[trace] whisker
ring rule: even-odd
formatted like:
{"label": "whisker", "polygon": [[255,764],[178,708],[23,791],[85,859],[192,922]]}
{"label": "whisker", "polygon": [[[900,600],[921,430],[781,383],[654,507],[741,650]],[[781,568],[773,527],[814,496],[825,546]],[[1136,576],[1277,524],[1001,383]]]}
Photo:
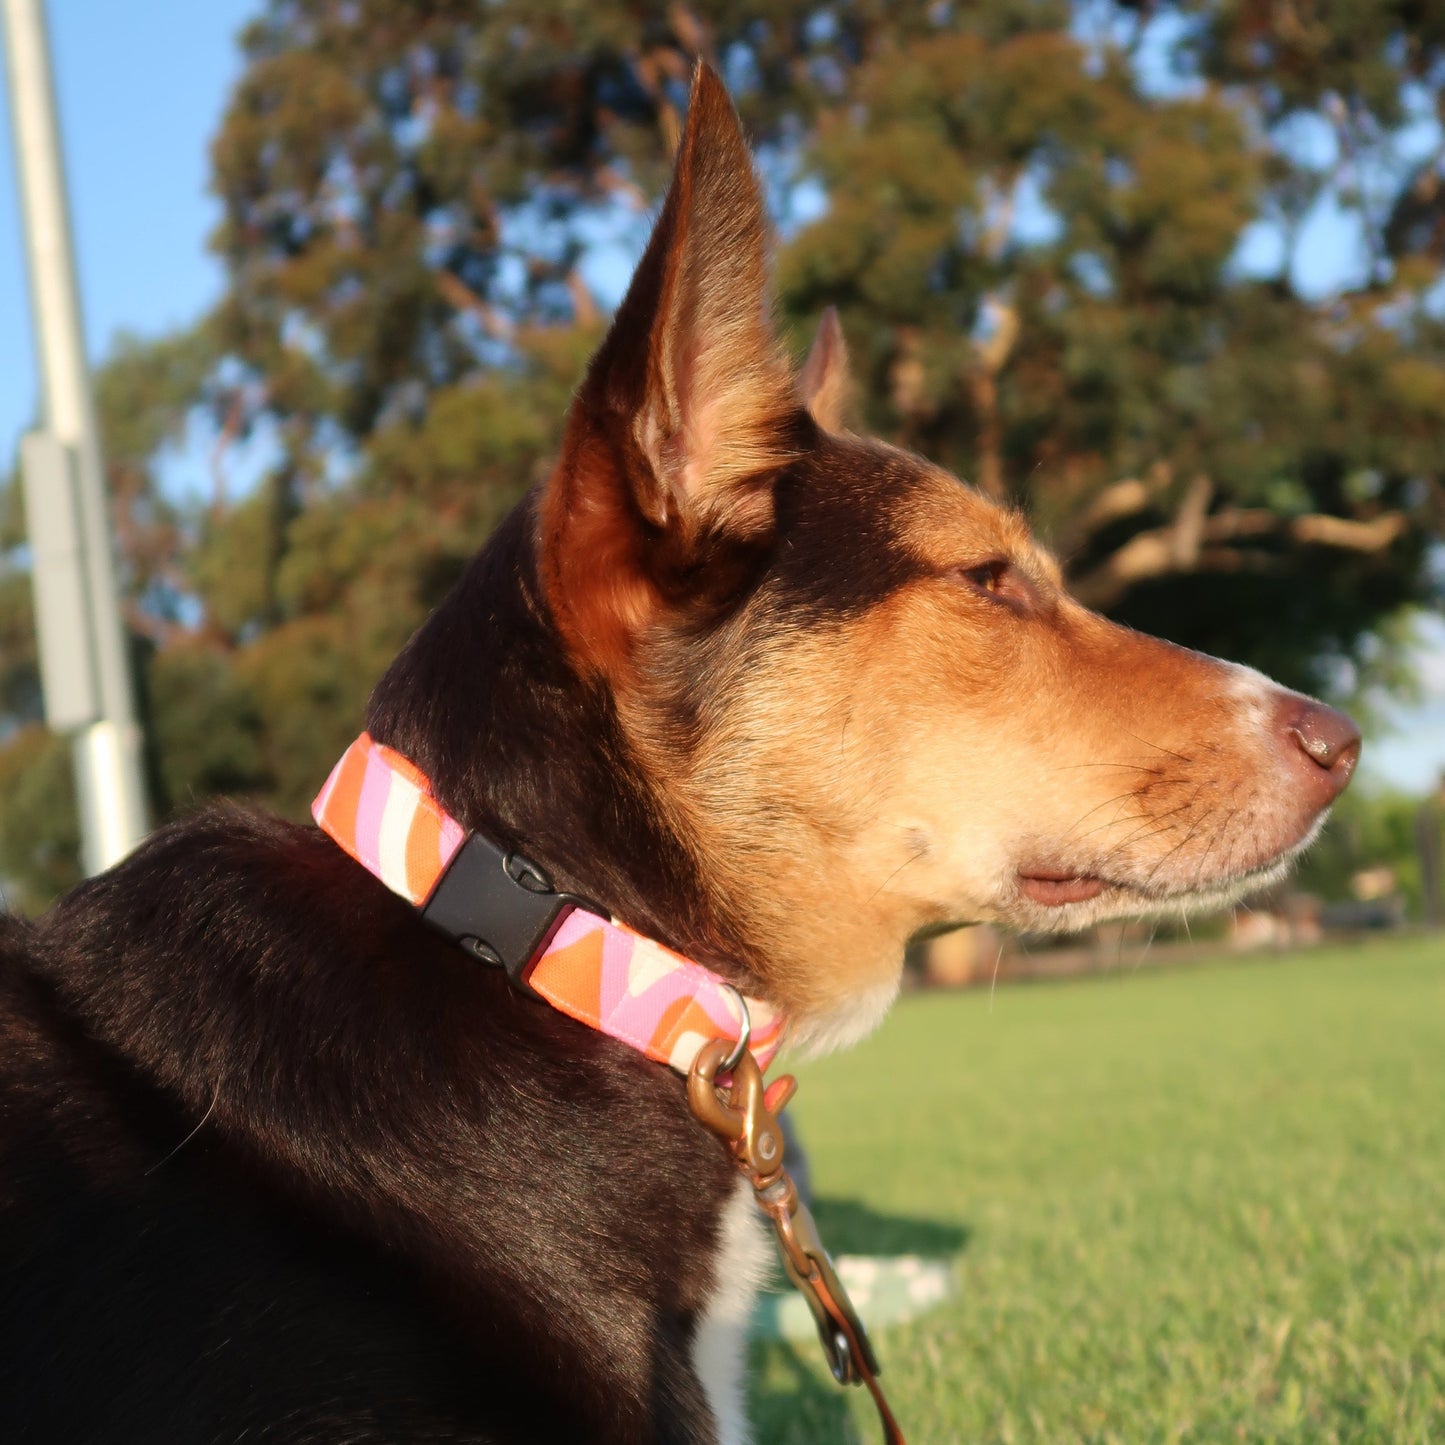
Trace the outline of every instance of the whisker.
{"label": "whisker", "polygon": [[1085,768],[1123,768],[1148,773],[1154,776],[1163,776],[1163,770],[1158,768],[1152,768],[1136,764],[1120,762],[1088,762],[1069,765],[1061,765],[1050,770],[1055,771],[1064,771]]}
{"label": "whisker", "polygon": [[[1089,810],[1076,821],[1066,832],[1064,836],[1068,836],[1093,814],[1112,803],[1118,803],[1137,795],[1136,790],[1129,790],[1102,802]],[[1111,819],[1110,821],[1100,826],[1105,827],[1111,826],[1118,819]]]}
{"label": "whisker", "polygon": [[1187,764],[1193,762],[1192,758],[1176,752],[1141,737],[1125,729],[1126,734],[1144,745],[1152,748]]}
{"label": "whisker", "polygon": [[1144,880],[1144,887],[1148,888],[1152,883],[1159,870],[1176,854],[1189,843],[1211,816],[1210,812],[1205,812],[1196,821],[1184,838],[1167,851],[1156,863]]}
{"label": "whisker", "polygon": [[216,1109],[220,1091],[218,1085],[208,1108],[197,1123],[185,1137],[159,1161],[143,1171],[142,1177],[149,1177],[176,1157],[187,1144],[191,1142],[205,1125]]}
{"label": "whisker", "polygon": [[[1142,835],[1146,838],[1170,831],[1179,825],[1167,823],[1167,819],[1188,806],[1181,804],[1181,808],[1173,810],[1170,813],[1143,820],[1139,825],[1111,848],[1099,861],[1103,863],[1111,860],[1121,852],[1125,846]],[[1105,822],[1081,836],[1086,837],[1113,825]],[[1166,825],[1158,828],[1154,825],[1162,823]]]}
{"label": "whisker", "polygon": [[[1143,820],[1139,826],[1123,838],[1100,859],[1100,864],[1110,862],[1128,844],[1144,833],[1149,837],[1157,836],[1160,832],[1166,832],[1176,825],[1172,825],[1162,828],[1153,828],[1155,824],[1164,823],[1170,818],[1189,809],[1198,795],[1197,791],[1194,797],[1167,812]],[[1111,825],[1107,823],[1090,830],[1084,837]]]}
{"label": "whisker", "polygon": [[869,902],[873,901],[902,871],[923,857],[929,850],[927,845],[921,847],[889,874],[870,897]]}
{"label": "whisker", "polygon": [[1226,816],[1217,828],[1202,856],[1196,870],[1192,888],[1196,890],[1201,887],[1205,867],[1210,856],[1220,840],[1227,837],[1229,826],[1240,810],[1235,806]]}
{"label": "whisker", "polygon": [[1156,937],[1159,921],[1156,917],[1151,923],[1149,935],[1135,960],[1132,972],[1137,973],[1142,965]]}

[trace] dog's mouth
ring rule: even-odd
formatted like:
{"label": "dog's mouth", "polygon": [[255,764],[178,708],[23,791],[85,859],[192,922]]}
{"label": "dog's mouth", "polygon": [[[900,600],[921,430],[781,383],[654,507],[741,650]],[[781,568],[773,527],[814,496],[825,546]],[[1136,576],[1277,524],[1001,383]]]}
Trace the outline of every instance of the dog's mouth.
{"label": "dog's mouth", "polygon": [[1253,888],[1266,886],[1283,877],[1299,854],[1318,834],[1320,821],[1290,848],[1259,859],[1246,866],[1205,878],[1193,877],[1183,887],[1151,879],[1142,884],[1064,868],[1032,864],[1018,869],[1015,878],[1018,895],[1043,909],[1061,910],[1103,898],[1106,910],[1118,909],[1143,915],[1168,904],[1219,905],[1232,901]]}
{"label": "dog's mouth", "polygon": [[1085,874],[1076,874],[1056,869],[1032,868],[1018,872],[1018,883],[1020,891],[1033,902],[1048,907],[1055,907],[1092,900],[1113,885],[1101,877]]}

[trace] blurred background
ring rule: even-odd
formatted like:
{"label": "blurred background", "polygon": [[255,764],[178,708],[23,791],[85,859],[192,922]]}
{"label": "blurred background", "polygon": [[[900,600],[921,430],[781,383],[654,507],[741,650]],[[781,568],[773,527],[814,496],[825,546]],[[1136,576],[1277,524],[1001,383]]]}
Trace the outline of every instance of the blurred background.
{"label": "blurred background", "polygon": [[[1445,7],[1431,0],[836,0],[433,0],[51,0],[50,32],[86,331],[153,821],[224,794],[298,818],[358,726],[370,685],[507,508],[547,470],[571,389],[626,283],[661,195],[696,55],[718,65],[753,137],[779,232],[778,306],[800,355],[824,305],[838,306],[854,359],[859,426],[923,452],[1030,516],[1084,601],[1129,624],[1240,661],[1357,711],[1367,725],[1364,770],[1295,879],[1225,917],[1045,942],[967,930],[916,949],[910,981],[986,987],[908,999],[861,1054],[805,1069],[801,1105],[825,1235],[874,1262],[854,1269],[905,1416],[924,1440],[1423,1440],[1445,1436],[1445,995],[1441,951],[1445,728]],[[0,891],[11,909],[38,910],[82,874],[70,747],[44,724],[17,440],[41,414],[13,155],[0,134]],[[762,1439],[822,1441],[871,1431],[777,1320],[756,1361]],[[1103,972],[1112,979],[994,993],[1000,979]],[[1234,951],[1252,960],[1201,970],[1159,967]]]}
{"label": "blurred background", "polygon": [[[781,236],[777,299],[800,351],[825,304],[839,307],[855,360],[860,425],[925,453],[1030,514],[1083,600],[1128,623],[1249,664],[1367,715],[1366,771],[1298,882],[1322,906],[1381,902],[1400,920],[1440,917],[1437,783],[1445,763],[1445,550],[1439,546],[1445,466],[1445,140],[1441,124],[1445,10],[1411,1],[1197,0],[1174,4],[993,0],[972,4],[322,3],[57,0],[50,6],[56,84],[109,495],[157,819],[221,793],[299,816],[357,724],[370,684],[500,516],[547,466],[571,386],[624,286],[656,207],[697,53],[720,66],[755,140]],[[0,866],[10,905],[35,909],[79,876],[66,746],[43,729],[15,443],[38,409],[12,157],[0,158]]]}

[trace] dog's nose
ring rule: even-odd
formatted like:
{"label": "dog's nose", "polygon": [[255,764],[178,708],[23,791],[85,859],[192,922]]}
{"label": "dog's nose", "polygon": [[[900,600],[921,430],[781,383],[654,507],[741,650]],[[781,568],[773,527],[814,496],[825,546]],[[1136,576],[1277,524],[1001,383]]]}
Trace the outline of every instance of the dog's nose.
{"label": "dog's nose", "polygon": [[1315,808],[1322,808],[1339,796],[1350,780],[1360,755],[1361,735],[1355,722],[1343,712],[1310,699],[1292,697],[1281,710],[1281,722],[1287,745],[1299,764],[1293,771],[1308,789]]}

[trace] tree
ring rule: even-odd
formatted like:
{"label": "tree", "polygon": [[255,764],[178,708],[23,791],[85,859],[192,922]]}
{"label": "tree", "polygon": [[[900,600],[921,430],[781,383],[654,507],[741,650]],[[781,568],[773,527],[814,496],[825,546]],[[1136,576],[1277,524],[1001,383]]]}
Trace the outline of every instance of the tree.
{"label": "tree", "polygon": [[[1316,690],[1363,650],[1381,617],[1428,596],[1424,542],[1439,513],[1445,324],[1427,305],[1445,247],[1445,174],[1440,147],[1387,165],[1403,131],[1439,102],[1445,27],[1415,0],[1296,8],[1218,0],[1085,7],[1011,0],[956,7],[798,4],[627,6],[346,6],[275,2],[244,40],[251,64],[215,146],[217,181],[228,215],[219,240],[235,280],[224,312],[231,351],[250,359],[264,406],[295,441],[287,451],[298,478],[323,468],[338,436],[363,447],[421,427],[433,401],[487,366],[517,364],[517,327],[595,322],[585,267],[596,235],[620,229],[657,195],[695,52],[724,66],[787,213],[788,184],[821,183],[828,209],[784,255],[782,300],[802,327],[829,301],[840,306],[862,367],[861,404],[871,426],[944,460],[989,492],[1024,504],[1058,547],[1083,600],[1191,643],[1247,659]],[[1298,293],[1288,264],[1307,214],[1326,192],[1356,219],[1371,261],[1353,292],[1320,303]],[[1233,262],[1246,228],[1264,221],[1279,233],[1274,273],[1245,276]],[[1296,136],[1312,122],[1338,139],[1322,160],[1303,153]]]}
{"label": "tree", "polygon": [[[236,791],[298,816],[358,721],[369,684],[509,504],[545,469],[570,392],[660,192],[696,54],[717,62],[737,96],[788,240],[779,263],[780,302],[802,338],[825,303],[839,306],[855,360],[857,412],[869,428],[936,457],[993,495],[1024,507],[1060,552],[1078,594],[1116,616],[1322,691],[1398,657],[1401,608],[1436,597],[1427,552],[1441,520],[1445,370],[1445,166],[1438,127],[1445,23],[1420,1],[986,0],[966,6],[770,0],[668,4],[270,0],[241,38],[246,65],[212,148],[227,294],[191,333],[119,350],[101,378],[101,400],[164,809]],[[1363,259],[1354,282],[1325,299],[1303,291],[1291,259],[1322,196],[1355,226]],[[156,484],[157,453],[200,408],[217,431],[209,501],[179,511]],[[0,710],[14,722],[34,716],[34,664],[22,643],[0,669]],[[257,485],[238,487],[229,474],[235,443],[259,435],[273,458]],[[20,635],[24,607],[15,565],[0,574],[0,636]],[[0,820],[7,869],[43,884]]]}
{"label": "tree", "polygon": [[1394,875],[1393,891],[1402,899],[1409,917],[1419,922],[1424,911],[1426,887],[1423,877],[1419,830],[1422,814],[1438,824],[1439,807],[1394,790],[1354,789],[1342,798],[1327,830],[1303,862],[1298,882],[1300,887],[1332,903],[1347,902],[1356,896],[1355,883],[1362,870],[1385,869]]}
{"label": "tree", "polygon": [[1160,89],[1120,45],[1091,46],[1062,29],[997,40],[951,30],[885,51],[860,66],[846,105],[822,118],[815,151],[832,206],[784,255],[785,296],[800,316],[834,302],[862,360],[868,421],[954,466],[992,495],[1024,504],[1061,553],[1074,590],[1085,602],[1186,643],[1246,660],[1319,691],[1341,659],[1358,659],[1382,617],[1431,595],[1423,559],[1441,510],[1445,329],[1427,301],[1440,276],[1440,237],[1420,252],[1418,227],[1387,248],[1354,292],[1317,303],[1300,294],[1285,263],[1269,276],[1243,275],[1234,260],[1243,232],[1261,217],[1277,218],[1285,257],[1300,205],[1328,183],[1273,141],[1313,105],[1328,110],[1368,53],[1376,63],[1402,42],[1379,128],[1401,122],[1399,91],[1445,65],[1440,44],[1417,54],[1395,25],[1337,39],[1356,49],[1315,86],[1282,99],[1261,74],[1250,87],[1207,83],[1246,23],[1231,6],[1194,6],[1171,55],[1190,83]]}

